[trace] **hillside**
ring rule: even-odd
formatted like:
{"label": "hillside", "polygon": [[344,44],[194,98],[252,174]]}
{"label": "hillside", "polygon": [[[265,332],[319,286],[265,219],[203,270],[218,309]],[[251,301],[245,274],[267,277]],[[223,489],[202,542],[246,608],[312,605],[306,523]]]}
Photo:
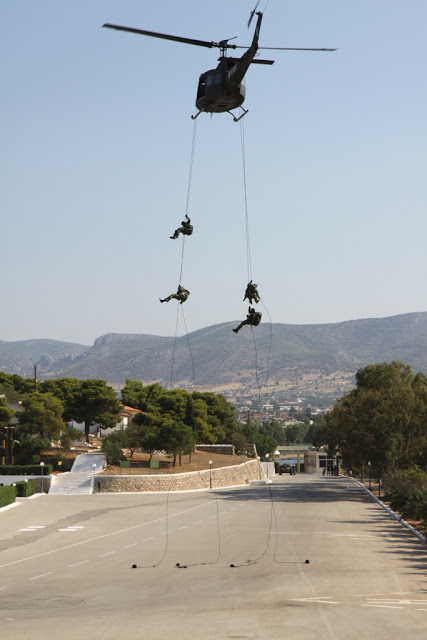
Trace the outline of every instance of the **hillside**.
{"label": "hillside", "polygon": [[183,337],[174,338],[139,334],[108,334],[97,339],[92,347],[45,340],[35,340],[11,343],[0,342],[0,370],[31,376],[33,363],[37,363],[39,379],[51,377],[102,378],[117,388],[121,387],[127,377],[148,382],[158,381],[168,387],[172,379],[175,386],[252,393],[259,387],[285,391],[290,395],[337,396],[352,386],[356,370],[371,363],[400,360],[411,365],[414,371],[427,371],[427,312],[407,314],[385,318],[356,320],[333,324],[311,325],[262,324],[253,331],[246,326],[237,336],[230,330],[236,323],[224,323],[201,329]]}

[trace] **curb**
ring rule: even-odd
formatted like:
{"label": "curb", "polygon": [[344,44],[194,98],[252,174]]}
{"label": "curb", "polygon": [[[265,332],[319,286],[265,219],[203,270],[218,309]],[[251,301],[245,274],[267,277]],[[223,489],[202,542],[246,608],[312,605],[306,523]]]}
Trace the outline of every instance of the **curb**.
{"label": "curb", "polygon": [[7,510],[11,509],[15,507],[20,506],[21,503],[19,502],[15,502],[0,508],[0,513]]}
{"label": "curb", "polygon": [[388,507],[368,489],[359,481],[353,478],[353,481],[361,488],[380,506],[399,523],[405,527],[421,541],[422,543],[427,544],[427,538],[424,536],[408,523],[400,516]]}

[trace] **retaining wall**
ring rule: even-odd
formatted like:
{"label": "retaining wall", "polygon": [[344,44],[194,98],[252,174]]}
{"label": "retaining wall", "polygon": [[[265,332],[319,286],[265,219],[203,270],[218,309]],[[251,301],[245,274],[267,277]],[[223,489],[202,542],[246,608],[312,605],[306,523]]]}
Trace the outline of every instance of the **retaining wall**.
{"label": "retaining wall", "polygon": [[252,480],[264,479],[266,475],[256,459],[239,465],[187,473],[183,473],[159,475],[143,475],[139,476],[121,475],[114,476],[98,475],[95,479],[95,490],[102,493],[133,492],[180,491],[227,487],[247,484]]}

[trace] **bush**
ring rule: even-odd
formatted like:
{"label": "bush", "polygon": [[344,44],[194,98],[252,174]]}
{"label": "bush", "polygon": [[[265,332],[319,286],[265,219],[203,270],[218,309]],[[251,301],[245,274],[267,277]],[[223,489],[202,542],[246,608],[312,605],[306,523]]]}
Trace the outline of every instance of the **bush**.
{"label": "bush", "polygon": [[409,470],[394,472],[387,476],[387,491],[386,498],[390,503],[391,508],[401,513],[403,517],[416,519],[427,520],[427,473],[418,468]]}
{"label": "bush", "polygon": [[[40,465],[4,465],[0,467],[0,475],[41,475],[41,470]],[[51,474],[53,470],[53,466],[50,464],[44,464],[43,475],[47,476]]]}
{"label": "bush", "polygon": [[19,481],[15,483],[16,488],[18,497],[28,497],[34,494],[36,490],[36,482],[33,480],[26,481]]}
{"label": "bush", "polygon": [[8,505],[14,503],[16,499],[17,491],[15,486],[0,486],[0,508]]}
{"label": "bush", "polygon": [[102,444],[102,450],[106,456],[108,466],[109,465],[118,465],[120,461],[125,459],[122,448],[120,443],[104,438]]}

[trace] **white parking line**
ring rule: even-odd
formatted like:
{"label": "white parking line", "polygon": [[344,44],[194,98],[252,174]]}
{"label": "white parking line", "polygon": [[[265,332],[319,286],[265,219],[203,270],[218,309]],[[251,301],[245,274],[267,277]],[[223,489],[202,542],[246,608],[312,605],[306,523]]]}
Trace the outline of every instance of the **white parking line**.
{"label": "white parking line", "polygon": [[0,591],[3,590],[7,589],[7,587],[0,587]]}
{"label": "white parking line", "polygon": [[83,560],[85,561],[81,561],[67,566],[70,567],[68,568],[76,566],[89,562],[88,560]]}
{"label": "white parking line", "polygon": [[143,540],[142,542],[150,541],[151,540],[155,539],[154,536],[153,537],[149,537],[149,538]]}
{"label": "white parking line", "polygon": [[52,573],[53,572],[46,572],[46,573],[38,575],[39,576],[35,576],[31,578],[29,578],[29,580],[33,580],[43,577]]}
{"label": "white parking line", "polygon": [[131,544],[130,544],[126,546],[123,547],[124,549],[129,548],[135,546],[136,546],[137,543],[133,543]]}
{"label": "white parking line", "polygon": [[116,553],[115,549],[114,551],[111,551],[106,553],[99,556],[101,558],[109,555],[114,554]]}

